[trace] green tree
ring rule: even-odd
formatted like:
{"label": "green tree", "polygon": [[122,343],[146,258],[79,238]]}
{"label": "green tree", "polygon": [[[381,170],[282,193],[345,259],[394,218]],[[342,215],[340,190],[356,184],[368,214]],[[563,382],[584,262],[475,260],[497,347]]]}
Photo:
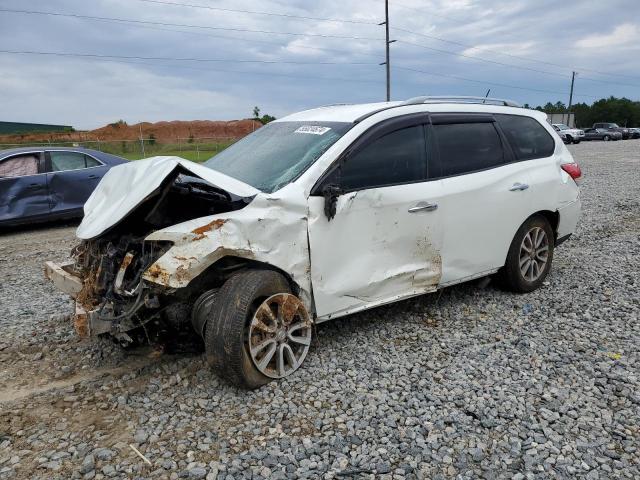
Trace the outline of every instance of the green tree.
{"label": "green tree", "polygon": [[260,108],[257,106],[255,106],[253,110],[253,114],[255,119],[259,120],[260,118]]}

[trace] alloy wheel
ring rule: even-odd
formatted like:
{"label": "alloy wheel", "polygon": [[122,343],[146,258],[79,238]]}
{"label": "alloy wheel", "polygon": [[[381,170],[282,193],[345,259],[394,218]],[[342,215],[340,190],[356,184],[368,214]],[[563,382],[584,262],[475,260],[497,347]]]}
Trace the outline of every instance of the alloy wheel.
{"label": "alloy wheel", "polygon": [[256,368],[264,375],[271,378],[281,378],[290,375],[302,364],[308,352],[311,343],[312,331],[312,322],[304,305],[300,299],[294,295],[286,293],[271,295],[259,305],[249,325],[248,340],[248,347],[251,358]]}
{"label": "alloy wheel", "polygon": [[539,227],[535,227],[527,232],[522,241],[520,248],[519,263],[520,271],[524,279],[529,282],[535,282],[543,273],[547,264],[549,256],[549,239],[545,231]]}

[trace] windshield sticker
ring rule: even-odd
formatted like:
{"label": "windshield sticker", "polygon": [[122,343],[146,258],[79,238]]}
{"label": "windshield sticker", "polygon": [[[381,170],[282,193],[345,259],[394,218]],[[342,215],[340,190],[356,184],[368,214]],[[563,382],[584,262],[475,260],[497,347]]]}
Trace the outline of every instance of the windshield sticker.
{"label": "windshield sticker", "polygon": [[314,126],[310,125],[306,125],[298,128],[295,132],[296,133],[312,134],[317,135],[322,135],[331,129],[330,127]]}

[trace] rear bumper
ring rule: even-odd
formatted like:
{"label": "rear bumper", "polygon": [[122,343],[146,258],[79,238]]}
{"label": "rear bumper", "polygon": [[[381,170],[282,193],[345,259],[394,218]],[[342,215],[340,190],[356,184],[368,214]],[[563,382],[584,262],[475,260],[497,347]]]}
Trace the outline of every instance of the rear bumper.
{"label": "rear bumper", "polygon": [[581,202],[579,197],[574,201],[569,203],[558,209],[559,217],[559,222],[557,232],[557,239],[564,239],[574,233],[581,213]]}

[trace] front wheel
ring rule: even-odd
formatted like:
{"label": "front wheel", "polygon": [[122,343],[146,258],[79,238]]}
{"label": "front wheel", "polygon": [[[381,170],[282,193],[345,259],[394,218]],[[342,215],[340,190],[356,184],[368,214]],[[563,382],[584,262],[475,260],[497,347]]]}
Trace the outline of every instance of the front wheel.
{"label": "front wheel", "polygon": [[610,141],[610,137],[607,135],[606,134],[603,138],[603,141]]}
{"label": "front wheel", "polygon": [[566,143],[569,144],[573,143],[573,137],[571,135],[567,135],[566,138]]}
{"label": "front wheel", "polygon": [[538,288],[544,281],[550,270],[554,251],[554,234],[548,220],[543,215],[534,215],[527,220],[518,230],[511,243],[505,264],[499,274],[501,282],[505,288],[511,291],[523,293],[530,292]]}
{"label": "front wheel", "polygon": [[288,376],[297,370],[307,355],[311,342],[313,323],[306,308],[300,299],[291,293],[289,284],[281,274],[267,270],[251,270],[233,275],[215,295],[215,304],[211,306],[205,328],[204,337],[207,361],[217,374],[236,386],[249,389],[255,389],[272,380]]}
{"label": "front wheel", "polygon": [[582,141],[580,140],[574,140],[573,144],[574,142],[574,144],[578,144]]}

